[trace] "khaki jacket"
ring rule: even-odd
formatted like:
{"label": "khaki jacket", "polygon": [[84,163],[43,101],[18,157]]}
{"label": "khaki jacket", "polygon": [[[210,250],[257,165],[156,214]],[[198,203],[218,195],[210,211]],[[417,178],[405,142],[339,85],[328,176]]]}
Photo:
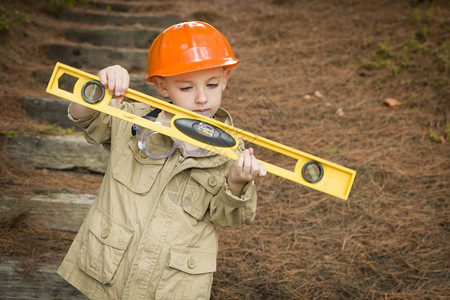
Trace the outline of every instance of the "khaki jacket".
{"label": "khaki jacket", "polygon": [[[209,299],[216,262],[218,243],[214,225],[234,227],[249,223],[254,219],[256,207],[256,190],[253,182],[247,185],[241,198],[232,195],[225,180],[229,169],[234,162],[220,155],[210,154],[200,157],[184,157],[179,149],[167,159],[157,160],[150,159],[138,148],[136,140],[131,133],[132,124],[98,112],[91,118],[77,120],[78,125],[85,129],[87,142],[103,145],[110,153],[109,163],[96,200],[89,212],[58,271],[61,276],[91,299]],[[115,104],[122,109],[143,116],[151,110],[148,106],[127,103],[120,105]],[[215,117],[219,120],[231,124],[231,119],[225,110],[219,110]],[[171,142],[168,137],[160,135],[164,145]]]}

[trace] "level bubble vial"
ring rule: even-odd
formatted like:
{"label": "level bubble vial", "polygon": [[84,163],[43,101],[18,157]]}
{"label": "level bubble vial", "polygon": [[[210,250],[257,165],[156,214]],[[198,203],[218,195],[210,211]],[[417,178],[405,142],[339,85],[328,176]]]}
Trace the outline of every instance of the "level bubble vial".
{"label": "level bubble vial", "polygon": [[100,82],[96,81],[89,81],[83,85],[81,93],[83,98],[86,102],[91,104],[95,104],[99,102],[104,98],[105,92],[105,88],[102,86]]}
{"label": "level bubble vial", "polygon": [[309,161],[303,166],[302,171],[302,175],[304,179],[305,180],[310,183],[316,183],[320,181],[323,177],[324,173],[323,167],[319,162],[315,161]]}

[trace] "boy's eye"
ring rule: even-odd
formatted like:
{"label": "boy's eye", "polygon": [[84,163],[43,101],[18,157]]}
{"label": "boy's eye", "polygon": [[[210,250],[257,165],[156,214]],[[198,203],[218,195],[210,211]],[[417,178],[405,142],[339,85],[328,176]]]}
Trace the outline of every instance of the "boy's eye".
{"label": "boy's eye", "polygon": [[180,90],[184,92],[188,91],[193,87],[189,86],[186,86],[188,87],[181,87]]}
{"label": "boy's eye", "polygon": [[215,88],[219,85],[216,83],[211,83],[206,85],[208,86],[206,87],[211,88]]}

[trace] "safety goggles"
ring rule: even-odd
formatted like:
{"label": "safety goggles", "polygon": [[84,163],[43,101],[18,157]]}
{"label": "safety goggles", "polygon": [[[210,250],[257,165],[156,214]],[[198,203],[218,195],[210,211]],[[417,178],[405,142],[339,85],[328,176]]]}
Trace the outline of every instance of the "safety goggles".
{"label": "safety goggles", "polygon": [[[133,125],[132,132],[137,141],[138,148],[146,154],[149,158],[157,160],[165,159],[169,157],[179,148],[184,155],[185,156],[205,156],[209,151],[178,140],[174,139],[155,131],[135,125]],[[148,116],[143,117],[160,125],[170,126],[170,121],[165,120],[161,120],[157,118]]]}

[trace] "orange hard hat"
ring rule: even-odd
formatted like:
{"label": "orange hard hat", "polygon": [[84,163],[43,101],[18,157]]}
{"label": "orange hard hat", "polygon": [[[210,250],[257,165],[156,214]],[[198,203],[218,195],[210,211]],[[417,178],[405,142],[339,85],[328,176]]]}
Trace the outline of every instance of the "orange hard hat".
{"label": "orange hard hat", "polygon": [[158,76],[171,76],[194,71],[220,67],[231,68],[238,64],[239,60],[235,58],[229,43],[223,34],[212,26],[204,22],[193,21],[176,24],[170,27],[158,35],[150,47],[148,54],[148,74],[147,81],[153,82],[153,77]]}

